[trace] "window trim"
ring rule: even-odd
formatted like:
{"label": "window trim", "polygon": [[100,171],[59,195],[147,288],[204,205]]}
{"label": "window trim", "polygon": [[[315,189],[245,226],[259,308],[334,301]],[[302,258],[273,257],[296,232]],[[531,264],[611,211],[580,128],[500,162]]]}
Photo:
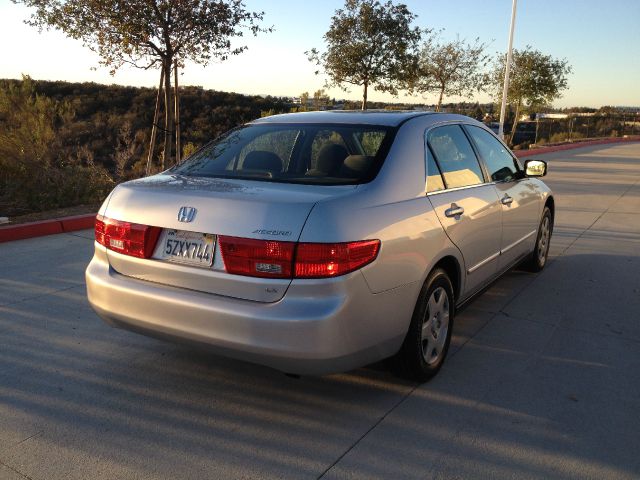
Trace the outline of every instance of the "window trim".
{"label": "window trim", "polygon": [[[395,126],[361,123],[324,122],[320,123],[308,122],[270,122],[258,123],[250,122],[233,128],[225,132],[206,143],[195,152],[181,162],[166,169],[163,174],[186,175],[176,171],[183,167],[187,161],[199,153],[217,143],[237,130],[254,127],[267,129],[280,127],[305,128],[321,129],[326,128],[339,128],[373,130],[385,131],[386,135],[380,146],[371,169],[368,174],[360,179],[332,184],[310,181],[289,181],[281,179],[275,181],[271,179],[236,176],[213,175],[209,178],[217,178],[225,180],[231,179],[247,181],[256,181],[268,183],[275,183],[301,185],[326,186],[348,186],[368,184],[376,180],[388,157],[397,135],[403,124],[416,117],[409,118]],[[293,148],[292,155],[297,149]],[[296,143],[301,139],[297,138]]]}
{"label": "window trim", "polygon": [[[425,195],[435,195],[443,193],[478,187],[488,185],[495,184],[490,178],[487,173],[484,163],[478,155],[476,151],[475,146],[470,140],[466,131],[463,125],[472,125],[471,123],[458,121],[449,121],[436,124],[424,130],[423,139],[425,150],[424,164],[425,172]],[[477,184],[458,187],[448,187],[436,157],[433,153],[429,144],[428,137],[433,130],[448,126],[459,126],[470,145],[480,168],[483,178],[483,182]],[[439,170],[445,189],[432,192],[428,191],[427,181],[428,177],[428,155],[432,155],[434,162]]]}
{"label": "window trim", "polygon": [[[443,192],[448,190],[446,182],[443,175],[440,167],[437,162],[430,146],[427,141],[425,136],[425,147],[426,151],[425,160],[425,192],[428,194]],[[442,184],[444,188],[440,190],[436,190],[430,193],[428,189],[429,167],[429,161],[430,155],[441,179]]]}
{"label": "window trim", "polygon": [[[469,123],[460,124],[474,149],[479,160],[482,164],[486,174],[486,178],[491,180],[492,184],[512,183],[520,181],[524,178],[521,174],[523,173],[523,169],[518,159],[504,142],[496,135],[493,132],[478,125],[474,125]],[[491,175],[488,164],[482,155],[477,145],[470,132],[469,127],[474,127],[487,132],[501,144],[512,159],[513,163],[516,168],[516,178],[509,180],[500,180],[496,181],[491,179]]]}

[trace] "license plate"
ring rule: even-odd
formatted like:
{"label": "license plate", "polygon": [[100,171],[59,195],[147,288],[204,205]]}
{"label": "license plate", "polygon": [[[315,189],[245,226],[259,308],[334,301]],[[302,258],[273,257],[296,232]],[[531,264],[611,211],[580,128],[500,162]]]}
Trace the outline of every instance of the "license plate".
{"label": "license plate", "polygon": [[205,267],[210,267],[213,263],[216,239],[216,235],[170,229],[165,231],[164,242],[163,248],[161,254],[163,259],[169,261],[184,264]]}

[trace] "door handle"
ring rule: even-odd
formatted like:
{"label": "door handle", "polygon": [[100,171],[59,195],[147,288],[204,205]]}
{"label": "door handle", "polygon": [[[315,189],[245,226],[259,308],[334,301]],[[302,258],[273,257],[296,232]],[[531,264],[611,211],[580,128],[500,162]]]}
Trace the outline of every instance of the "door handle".
{"label": "door handle", "polygon": [[513,202],[513,198],[508,195],[506,195],[501,199],[501,203],[504,205],[509,205]]}
{"label": "door handle", "polygon": [[456,217],[462,215],[464,212],[464,208],[461,207],[454,203],[452,203],[450,209],[449,207],[446,211],[445,209],[445,216],[448,217]]}

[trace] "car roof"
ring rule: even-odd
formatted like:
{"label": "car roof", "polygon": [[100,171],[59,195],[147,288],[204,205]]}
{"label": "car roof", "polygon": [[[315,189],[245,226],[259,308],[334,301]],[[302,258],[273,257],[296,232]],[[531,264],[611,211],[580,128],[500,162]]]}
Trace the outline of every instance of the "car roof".
{"label": "car roof", "polygon": [[434,116],[444,115],[433,112],[423,111],[405,111],[371,110],[360,111],[354,110],[335,110],[331,111],[319,111],[294,113],[275,115],[261,118],[249,123],[252,124],[302,123],[335,124],[350,124],[369,125],[388,126],[395,127],[412,118],[429,115]]}

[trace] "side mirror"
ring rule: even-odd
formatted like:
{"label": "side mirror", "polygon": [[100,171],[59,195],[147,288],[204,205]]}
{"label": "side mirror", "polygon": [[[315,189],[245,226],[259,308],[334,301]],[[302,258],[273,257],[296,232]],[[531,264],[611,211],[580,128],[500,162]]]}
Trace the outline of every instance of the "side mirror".
{"label": "side mirror", "polygon": [[544,177],[547,173],[547,164],[545,161],[532,159],[530,160],[526,160],[524,164],[525,174],[528,177]]}

